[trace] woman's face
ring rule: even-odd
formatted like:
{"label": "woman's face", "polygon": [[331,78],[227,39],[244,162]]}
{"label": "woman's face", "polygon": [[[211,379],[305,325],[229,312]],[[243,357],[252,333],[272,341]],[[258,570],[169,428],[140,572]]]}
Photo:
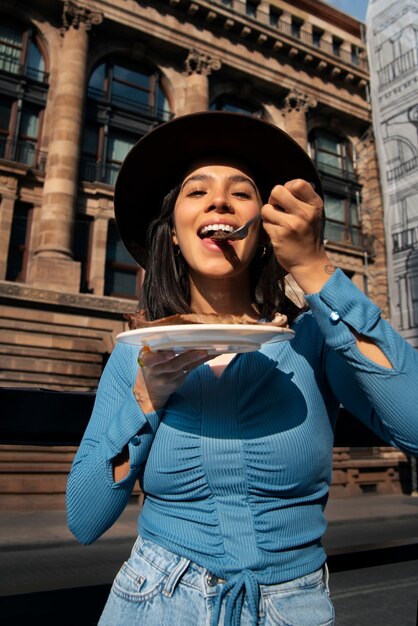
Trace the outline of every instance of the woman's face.
{"label": "woman's face", "polygon": [[222,278],[231,277],[240,273],[248,267],[255,254],[259,238],[260,222],[251,225],[248,236],[243,240],[218,242],[209,236],[214,228],[235,229],[243,225],[250,219],[260,213],[262,203],[258,191],[252,178],[244,169],[234,163],[216,164],[202,162],[196,165],[184,178],[174,209],[173,220],[173,242],[180,247],[181,252],[188,265],[191,276],[201,275],[210,278]]}

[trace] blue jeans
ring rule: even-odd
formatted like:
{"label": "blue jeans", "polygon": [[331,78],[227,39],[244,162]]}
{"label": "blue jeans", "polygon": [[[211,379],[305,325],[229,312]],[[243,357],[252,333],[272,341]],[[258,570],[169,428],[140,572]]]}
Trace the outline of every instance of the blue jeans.
{"label": "blue jeans", "polygon": [[[97,626],[215,626],[224,624],[229,593],[221,599],[219,619],[214,617],[217,600],[225,584],[202,567],[155,544],[139,537],[134,546],[130,558],[122,566],[114,581],[111,591]],[[235,618],[231,623],[246,626],[331,626],[334,622],[334,609],[329,595],[328,582],[328,570],[325,566],[319,570],[289,582],[272,585],[260,585],[258,610],[252,610],[246,594]]]}

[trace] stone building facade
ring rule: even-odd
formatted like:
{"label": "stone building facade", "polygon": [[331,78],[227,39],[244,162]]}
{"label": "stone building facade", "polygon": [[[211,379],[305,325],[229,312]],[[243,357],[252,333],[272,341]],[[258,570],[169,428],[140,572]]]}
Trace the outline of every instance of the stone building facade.
{"label": "stone building facade", "polygon": [[[134,310],[143,275],[118,239],[113,216],[113,187],[120,164],[132,144],[153,127],[177,115],[209,109],[227,109],[262,117],[290,133],[315,161],[323,179],[327,203],[326,245],[336,264],[389,315],[381,197],[368,96],[368,67],[361,23],[320,1],[303,0],[169,0],[163,1],[105,0],[0,0],[0,385],[6,387],[33,387],[72,391],[94,391],[118,332],[126,329],[123,314]],[[66,477],[75,449],[0,447],[0,499],[2,508],[62,506]],[[349,448],[336,448],[333,491],[341,496],[373,489],[383,492],[400,489],[399,468],[405,457],[391,448],[369,448],[352,453]],[[293,298],[303,298],[294,285],[288,285]]]}

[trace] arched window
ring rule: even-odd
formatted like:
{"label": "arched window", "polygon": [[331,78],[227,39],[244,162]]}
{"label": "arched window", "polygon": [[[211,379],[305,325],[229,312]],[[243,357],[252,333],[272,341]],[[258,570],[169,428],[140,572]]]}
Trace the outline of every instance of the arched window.
{"label": "arched window", "polygon": [[351,144],[344,138],[325,129],[315,129],[309,135],[309,146],[310,154],[320,174],[324,190],[326,219],[325,234],[325,239],[337,243],[342,243],[362,247],[360,204],[361,188],[357,181],[352,157]]}
{"label": "arched window", "polygon": [[42,119],[47,97],[47,76],[43,57],[37,45],[34,30],[28,27],[2,19],[0,26],[0,158],[24,164],[37,169],[44,169],[46,156],[39,151],[39,142],[41,134]]}
{"label": "arched window", "polygon": [[168,120],[171,116],[166,98],[160,86],[159,74],[155,70],[134,68],[124,62],[110,58],[98,65],[89,78],[86,117],[82,149],[81,170],[81,179],[88,181],[99,181],[114,185],[121,164],[128,151],[136,141],[158,123]]}

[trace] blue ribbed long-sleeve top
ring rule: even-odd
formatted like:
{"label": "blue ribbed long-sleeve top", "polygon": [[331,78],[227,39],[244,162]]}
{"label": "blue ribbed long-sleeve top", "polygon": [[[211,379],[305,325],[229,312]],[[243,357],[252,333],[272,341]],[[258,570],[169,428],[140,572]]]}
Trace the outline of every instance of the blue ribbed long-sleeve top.
{"label": "blue ribbed long-sleeve top", "polygon": [[[266,344],[259,351],[236,355],[218,379],[206,363],[190,373],[161,411],[143,415],[131,391],[136,378],[138,348],[120,343],[114,348],[99,384],[93,412],[72,467],[67,484],[68,526],[81,543],[92,543],[113,524],[125,507],[138,477],[146,496],[137,527],[142,536],[207,568],[220,578],[229,579],[249,570],[259,583],[272,584],[290,580],[316,570],[327,559],[320,541],[326,527],[324,511],[332,475],[333,432],[340,403],[390,444],[417,456],[418,450],[418,353],[381,317],[379,309],[338,269],[318,294],[306,296],[310,309],[294,322],[295,337],[290,341]],[[373,340],[391,361],[392,369],[375,364],[360,353],[350,328]],[[114,483],[112,459],[129,444],[130,472],[124,480]]]}

